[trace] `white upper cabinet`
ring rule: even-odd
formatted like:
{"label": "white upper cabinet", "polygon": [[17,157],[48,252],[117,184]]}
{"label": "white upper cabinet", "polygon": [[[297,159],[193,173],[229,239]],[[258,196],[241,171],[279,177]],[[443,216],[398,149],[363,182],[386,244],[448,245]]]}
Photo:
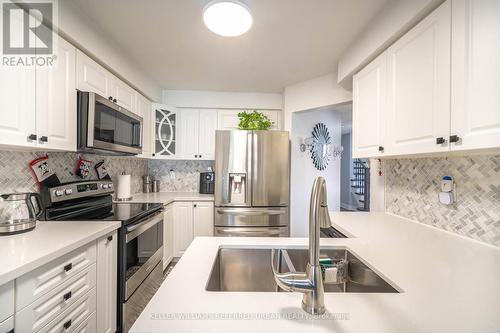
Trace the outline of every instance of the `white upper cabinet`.
{"label": "white upper cabinet", "polygon": [[136,99],[137,95],[136,91],[126,84],[114,76],[111,76],[110,83],[110,91],[109,95],[112,96],[115,103],[124,108],[132,112],[137,114],[136,107]]}
{"label": "white upper cabinet", "polygon": [[75,69],[76,49],[60,37],[57,42],[57,59],[52,67],[28,67],[0,68],[0,144],[4,145],[52,150],[76,151],[76,145],[77,109],[76,102]]}
{"label": "white upper cabinet", "polygon": [[112,84],[111,81],[111,76],[108,71],[86,55],[80,51],[77,51],[77,65],[76,69],[77,77],[77,89],[96,93],[107,98],[111,97]]}
{"label": "white upper cabinet", "polygon": [[437,144],[440,138],[447,139],[449,134],[450,120],[450,77],[451,55],[450,50],[451,28],[451,4],[449,0],[439,7],[396,42],[387,50],[388,64],[387,137],[386,154],[394,155],[437,152],[450,150],[447,143]]}
{"label": "white upper cabinet", "polygon": [[152,103],[146,98],[140,94],[137,94],[136,103],[136,113],[143,118],[142,146],[142,153],[139,157],[149,158],[151,157],[153,140],[152,135],[154,135],[154,129],[152,117]]}
{"label": "white upper cabinet", "polygon": [[500,83],[500,0],[453,0],[452,51],[452,91],[451,100],[452,106],[450,135],[459,137],[459,142],[451,143],[451,150],[461,150],[483,148],[495,148],[500,147],[500,95],[499,91]]}
{"label": "white upper cabinet", "polygon": [[353,127],[352,131],[353,137],[353,157],[373,157],[382,156],[384,152],[385,140],[385,117],[387,97],[387,54],[384,53],[376,59],[353,77]]}
{"label": "white upper cabinet", "polygon": [[36,75],[36,115],[37,121],[38,143],[40,148],[45,147],[51,149],[57,149],[71,151],[76,151],[77,114],[75,66],[76,58],[76,48],[72,45],[60,37],[58,41],[57,63],[54,67],[46,68],[37,68]]}
{"label": "white upper cabinet", "polygon": [[[217,129],[222,130],[231,130],[238,129],[239,121],[238,113],[246,111],[251,113],[251,110],[218,110],[218,120]],[[267,116],[273,123],[271,130],[277,130],[281,129],[281,111],[269,110],[256,110]]]}
{"label": "white upper cabinet", "polygon": [[200,110],[199,115],[199,155],[201,159],[210,160],[215,160],[215,132],[217,129],[217,112],[214,110]]}
{"label": "white upper cabinet", "polygon": [[0,144],[5,145],[10,145],[22,147],[36,147],[37,139],[35,109],[35,70],[31,68],[16,67],[10,68],[3,66],[0,69]]}
{"label": "white upper cabinet", "polygon": [[199,111],[196,109],[181,109],[178,114],[178,144],[177,146],[178,150],[177,154],[177,158],[182,159],[193,159],[198,158],[199,138],[199,128],[200,124],[199,117]]}
{"label": "white upper cabinet", "polygon": [[177,119],[177,108],[156,103],[153,106],[152,116],[153,118],[152,123],[154,132],[153,139],[154,141],[152,149],[152,156],[159,159],[174,159],[176,155]]}
{"label": "white upper cabinet", "polygon": [[84,91],[88,91],[96,93],[106,98],[109,98],[122,107],[136,114],[136,91],[112,74],[107,70],[89,57],[80,51],[77,51],[77,62],[76,66],[77,80],[77,89]]}
{"label": "white upper cabinet", "polygon": [[217,128],[217,111],[209,109],[200,110],[183,108],[178,113],[178,126],[177,130],[178,138],[178,152],[176,156],[177,159],[196,159],[211,160],[215,158],[215,132]]}
{"label": "white upper cabinet", "polygon": [[[15,66],[11,67],[0,65],[0,144],[24,147],[35,147],[37,142],[36,134],[35,102],[35,70],[33,67]],[[16,43],[23,44],[23,37],[22,24],[11,24],[11,27],[19,27],[11,30],[11,42]],[[21,15],[12,15],[11,20],[22,19]]]}

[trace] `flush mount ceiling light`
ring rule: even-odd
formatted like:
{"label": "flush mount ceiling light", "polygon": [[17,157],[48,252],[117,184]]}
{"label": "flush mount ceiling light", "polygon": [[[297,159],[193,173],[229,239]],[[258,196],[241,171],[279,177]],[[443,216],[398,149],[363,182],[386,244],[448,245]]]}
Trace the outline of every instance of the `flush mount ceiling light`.
{"label": "flush mount ceiling light", "polygon": [[243,3],[234,0],[216,0],[208,3],[203,10],[203,20],[208,29],[219,35],[227,37],[232,37],[241,35],[248,31],[252,25],[253,21],[250,11]]}

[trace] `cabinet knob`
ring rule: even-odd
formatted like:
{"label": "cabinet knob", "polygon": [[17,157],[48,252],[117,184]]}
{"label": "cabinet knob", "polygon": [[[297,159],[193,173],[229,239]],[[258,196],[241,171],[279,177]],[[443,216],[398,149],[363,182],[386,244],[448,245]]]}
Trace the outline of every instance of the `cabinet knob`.
{"label": "cabinet knob", "polygon": [[107,241],[109,242],[113,240],[113,236],[111,235],[107,237]]}
{"label": "cabinet knob", "polygon": [[196,208],[197,206],[197,204],[193,204],[193,207]]}
{"label": "cabinet knob", "polygon": [[40,136],[40,141],[41,143],[45,143],[48,142],[48,137],[46,136],[42,136],[41,138]]}
{"label": "cabinet knob", "polygon": [[379,152],[384,152],[384,147],[383,146],[379,146],[378,149]]}
{"label": "cabinet knob", "polygon": [[202,155],[199,155],[199,158],[202,158]]}
{"label": "cabinet knob", "polygon": [[117,101],[116,97],[115,99],[114,97],[113,102],[116,103]]}
{"label": "cabinet knob", "polygon": [[37,135],[35,134],[30,134],[28,137],[28,139],[33,141],[37,139]]}
{"label": "cabinet knob", "polygon": [[453,135],[449,137],[450,144],[451,143],[455,143],[460,141],[460,137],[457,135]]}
{"label": "cabinet knob", "polygon": [[112,98],[114,97],[110,96],[107,98],[111,101],[114,99]]}
{"label": "cabinet knob", "polygon": [[439,144],[437,145],[441,144],[441,145],[447,142],[446,141],[443,137],[439,137],[437,138],[436,139],[436,144]]}

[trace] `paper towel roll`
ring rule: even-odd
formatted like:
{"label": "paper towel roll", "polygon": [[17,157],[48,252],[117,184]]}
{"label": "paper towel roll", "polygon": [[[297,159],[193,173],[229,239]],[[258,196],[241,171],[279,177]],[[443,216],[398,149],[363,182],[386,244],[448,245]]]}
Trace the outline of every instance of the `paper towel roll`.
{"label": "paper towel roll", "polygon": [[116,198],[119,200],[123,200],[130,199],[131,197],[131,175],[119,175],[118,177],[116,193]]}

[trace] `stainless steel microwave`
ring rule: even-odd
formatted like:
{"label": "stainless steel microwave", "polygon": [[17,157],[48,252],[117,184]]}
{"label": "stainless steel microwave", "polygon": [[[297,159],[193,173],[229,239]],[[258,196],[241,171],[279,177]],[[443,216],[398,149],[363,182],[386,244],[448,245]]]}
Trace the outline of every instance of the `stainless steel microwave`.
{"label": "stainless steel microwave", "polygon": [[78,111],[78,124],[77,131],[78,151],[90,153],[121,155],[134,155],[142,153],[142,142],[143,120],[141,117],[121,107],[111,100],[92,92],[86,92],[78,91],[77,97]]}

